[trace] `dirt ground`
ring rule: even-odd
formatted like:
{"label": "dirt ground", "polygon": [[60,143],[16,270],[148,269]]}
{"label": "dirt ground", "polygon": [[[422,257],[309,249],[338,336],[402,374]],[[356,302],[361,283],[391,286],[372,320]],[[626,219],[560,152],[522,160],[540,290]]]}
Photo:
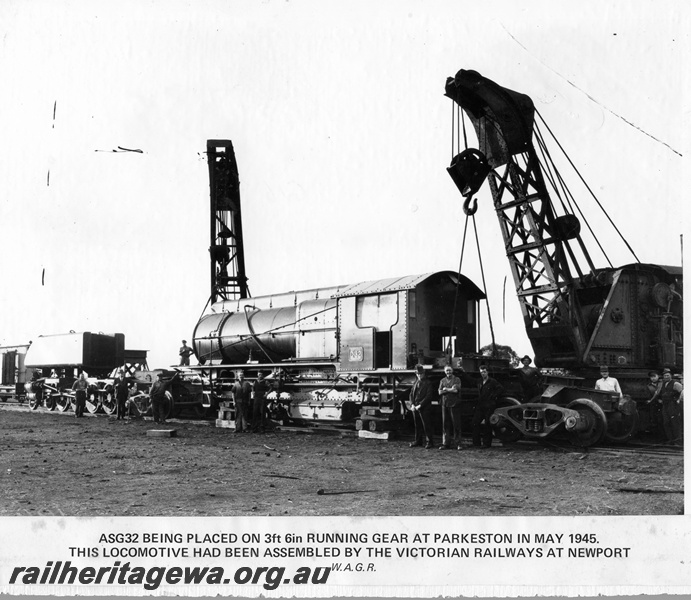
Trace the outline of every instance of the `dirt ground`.
{"label": "dirt ground", "polygon": [[146,432],[155,428],[151,420],[118,421],[103,415],[89,415],[76,420],[71,412],[29,411],[28,407],[0,404],[0,515],[132,516],[281,515],[307,516],[316,515],[504,515],[508,516],[613,515],[671,515],[683,513],[683,456],[679,454],[656,454],[600,448],[587,451],[525,443],[481,449],[467,448],[460,452],[409,448],[407,439],[389,441],[365,440],[348,435],[279,431],[263,434],[234,434],[232,430],[215,427],[213,421],[175,420],[162,427],[177,430],[177,437],[150,437]]}

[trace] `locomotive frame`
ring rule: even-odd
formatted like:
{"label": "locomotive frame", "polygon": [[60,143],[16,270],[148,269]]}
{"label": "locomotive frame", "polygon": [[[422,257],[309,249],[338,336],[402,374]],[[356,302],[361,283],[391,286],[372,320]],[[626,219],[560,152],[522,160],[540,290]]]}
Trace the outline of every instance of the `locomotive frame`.
{"label": "locomotive frame", "polygon": [[[375,432],[400,429],[406,421],[408,395],[415,378],[415,365],[423,364],[433,379],[439,380],[450,357],[455,370],[477,372],[480,362],[488,363],[493,373],[502,373],[514,395],[517,387],[507,360],[478,355],[475,351],[479,334],[479,304],[486,296],[470,279],[449,271],[431,273],[259,297],[224,300],[211,306],[211,312],[200,319],[194,331],[193,344],[202,369],[210,383],[209,404],[214,409],[226,401],[232,406],[231,388],[240,369],[251,382],[261,372],[271,371],[268,378],[275,385],[268,397],[273,418],[283,423],[342,426]],[[471,414],[477,397],[476,385],[463,387],[464,414]],[[510,397],[503,404],[514,405],[519,401]]]}

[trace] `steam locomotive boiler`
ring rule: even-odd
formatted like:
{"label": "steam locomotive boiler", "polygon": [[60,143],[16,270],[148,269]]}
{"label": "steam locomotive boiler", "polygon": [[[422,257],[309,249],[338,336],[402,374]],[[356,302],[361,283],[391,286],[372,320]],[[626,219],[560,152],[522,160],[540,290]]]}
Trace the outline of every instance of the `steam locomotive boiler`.
{"label": "steam locomotive boiler", "polygon": [[458,353],[473,357],[478,339],[478,303],[485,295],[471,280],[450,270],[353,284],[250,298],[222,299],[211,306],[211,312],[200,319],[194,331],[194,348],[199,361],[211,371],[217,397],[226,399],[236,371],[242,369],[251,379],[260,371],[269,371],[276,385],[269,397],[280,416],[295,421],[333,421],[352,424],[354,420],[383,422],[399,419],[405,411],[401,403],[414,379],[415,364],[442,367],[449,345]]}

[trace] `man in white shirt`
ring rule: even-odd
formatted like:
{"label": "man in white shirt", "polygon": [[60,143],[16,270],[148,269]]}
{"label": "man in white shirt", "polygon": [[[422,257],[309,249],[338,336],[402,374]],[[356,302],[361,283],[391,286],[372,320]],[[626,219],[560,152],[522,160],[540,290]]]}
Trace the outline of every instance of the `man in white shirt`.
{"label": "man in white shirt", "polygon": [[607,366],[602,366],[600,369],[601,378],[597,380],[594,389],[618,394],[621,399],[622,397],[622,392],[618,380],[612,377],[609,377],[609,370]]}

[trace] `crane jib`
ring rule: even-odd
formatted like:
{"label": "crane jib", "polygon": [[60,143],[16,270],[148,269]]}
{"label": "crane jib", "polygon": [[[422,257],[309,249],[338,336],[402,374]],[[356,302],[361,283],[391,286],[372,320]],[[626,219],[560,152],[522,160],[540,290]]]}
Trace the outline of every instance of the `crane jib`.
{"label": "crane jib", "polygon": [[469,116],[477,134],[480,152],[486,157],[492,168],[505,164],[511,155],[526,151],[531,144],[535,110],[532,99],[528,96],[500,86],[475,71],[461,69],[454,78],[448,77],[444,94],[455,101]]}

